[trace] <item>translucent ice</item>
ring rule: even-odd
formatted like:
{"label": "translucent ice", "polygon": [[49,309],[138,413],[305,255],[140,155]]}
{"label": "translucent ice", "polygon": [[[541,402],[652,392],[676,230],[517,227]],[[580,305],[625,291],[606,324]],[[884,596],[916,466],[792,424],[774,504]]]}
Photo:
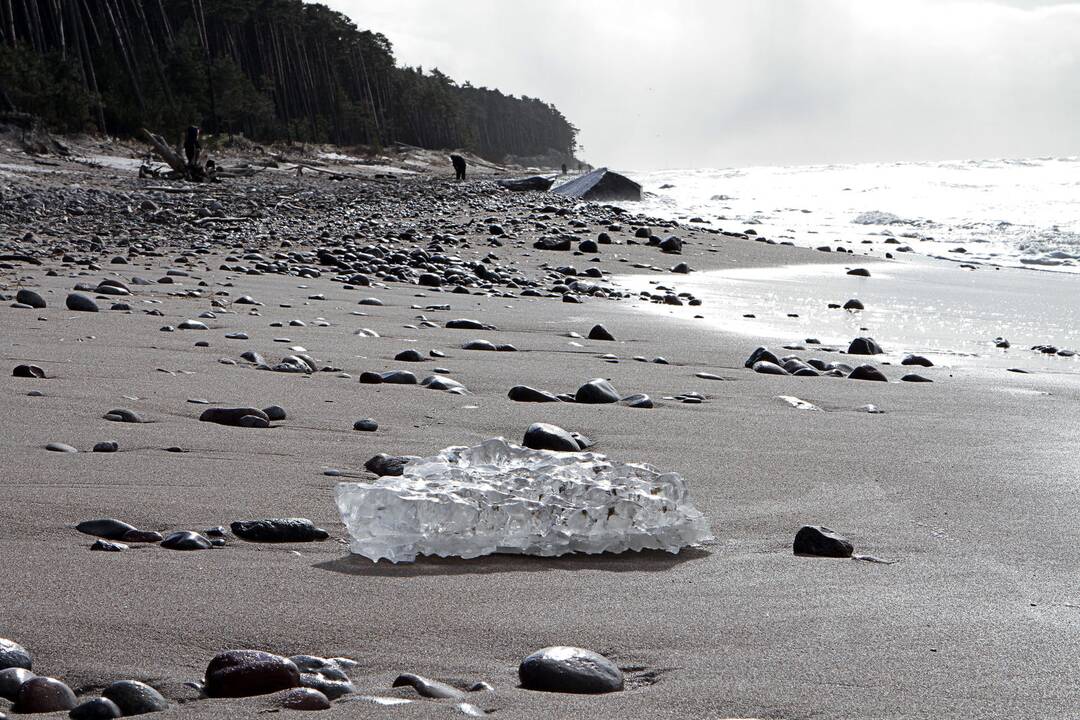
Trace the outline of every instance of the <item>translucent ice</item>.
{"label": "translucent ice", "polygon": [[596,553],[659,548],[676,554],[682,547],[712,539],[707,520],[690,502],[687,481],[677,473],[663,473],[646,464],[617,464],[596,453],[567,453],[527,449],[495,437],[473,447],[450,447],[431,457],[409,461],[400,477],[384,477],[373,483],[341,482],[336,488],[336,502],[351,539],[350,551],[374,560],[413,561],[418,554],[470,558],[492,553],[512,553],[552,556],[575,552]]}

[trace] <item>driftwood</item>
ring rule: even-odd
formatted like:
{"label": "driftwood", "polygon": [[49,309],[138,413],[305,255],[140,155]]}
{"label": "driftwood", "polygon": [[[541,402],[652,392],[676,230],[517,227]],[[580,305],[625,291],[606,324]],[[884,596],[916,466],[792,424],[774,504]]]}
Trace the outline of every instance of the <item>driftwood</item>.
{"label": "driftwood", "polygon": [[[196,163],[187,163],[182,155],[175,150],[160,136],[142,127],[141,133],[145,140],[151,145],[155,152],[172,170],[172,175],[177,178],[200,182],[213,181],[216,173],[208,169],[207,166]],[[143,175],[147,171],[141,170],[139,174]]]}

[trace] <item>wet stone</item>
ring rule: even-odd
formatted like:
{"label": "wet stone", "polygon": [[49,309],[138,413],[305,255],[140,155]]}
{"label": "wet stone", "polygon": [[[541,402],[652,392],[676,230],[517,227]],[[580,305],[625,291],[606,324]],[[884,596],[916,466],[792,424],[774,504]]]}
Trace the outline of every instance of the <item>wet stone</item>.
{"label": "wet stone", "polygon": [[848,377],[853,380],[863,380],[870,381],[887,382],[887,377],[880,371],[872,365],[860,365],[852,370]]}
{"label": "wet stone", "polygon": [[45,371],[39,366],[32,364],[20,364],[15,367],[12,372],[12,376],[16,377],[40,379],[44,379],[46,375]]}
{"label": "wet stone", "polygon": [[59,442],[50,442],[45,447],[46,450],[54,452],[65,453],[77,453],[78,451],[76,448],[68,444]]}
{"label": "wet stone", "polygon": [[374,419],[368,418],[356,420],[352,428],[357,431],[370,432],[375,432],[378,428],[378,424]]}
{"label": "wet stone", "polygon": [[324,694],[318,690],[306,687],[290,689],[282,695],[281,702],[283,708],[300,711],[317,711],[329,709],[331,705],[330,699]]}
{"label": "wet stone", "polygon": [[567,452],[578,452],[583,449],[582,444],[569,432],[560,427],[545,423],[534,423],[526,430],[522,445],[531,449]]}
{"label": "wet stone", "polygon": [[114,702],[121,710],[124,716],[138,715],[166,710],[169,706],[168,701],[154,688],[142,682],[131,680],[115,681],[102,691],[102,696]]}
{"label": "wet stone", "polygon": [[16,295],[16,302],[30,307],[36,309],[43,309],[47,307],[46,302],[41,295],[34,291],[26,289],[20,289]]}
{"label": "wet stone", "polygon": [[460,700],[465,698],[465,692],[448,684],[410,673],[406,673],[398,676],[393,682],[392,687],[401,687],[408,686],[412,687],[423,697],[438,699],[451,699]]}
{"label": "wet stone", "polygon": [[807,555],[828,557],[845,558],[851,557],[853,553],[853,546],[847,538],[826,527],[808,525],[800,528],[795,537],[793,544],[793,550],[795,555]]}
{"label": "wet stone", "polygon": [[205,693],[211,697],[243,697],[267,694],[298,687],[300,683],[300,673],[295,664],[286,658],[266,652],[251,650],[231,650],[216,655],[208,665],[205,676]]}
{"label": "wet stone", "polygon": [[11,640],[0,638],[0,670],[5,670],[9,668],[20,668],[28,670],[32,670],[32,656],[23,646]]}
{"label": "wet stone", "polygon": [[0,671],[0,697],[13,702],[17,699],[19,689],[25,682],[37,676],[32,671],[23,667],[10,667]]}
{"label": "wet stone", "polygon": [[541,649],[525,658],[519,666],[519,678],[523,687],[532,690],[569,693],[605,693],[623,690],[624,684],[623,673],[615,664],[600,654],[580,648],[561,646],[554,646]]}
{"label": "wet stone", "polygon": [[596,378],[586,383],[580,387],[575,394],[575,401],[579,403],[590,404],[599,404],[614,403],[620,401],[620,395],[607,380],[600,378]]}
{"label": "wet stone", "polygon": [[191,531],[177,531],[167,534],[160,544],[163,548],[181,551],[190,551],[210,549],[213,545],[211,544],[210,540],[198,533]]}
{"label": "wet stone", "polygon": [[93,698],[82,703],[70,710],[69,717],[73,720],[108,720],[123,717],[124,713],[113,701],[103,697],[101,698]]}
{"label": "wet stone", "polygon": [[70,293],[66,299],[66,308],[72,311],[83,312],[99,312],[99,308],[95,301],[84,295],[77,293]]}
{"label": "wet stone", "polygon": [[326,540],[330,536],[324,529],[316,527],[308,518],[270,518],[265,519],[236,521],[231,523],[230,528],[234,535],[242,539],[252,542],[276,543],[281,542],[306,542]]}
{"label": "wet stone", "polygon": [[520,385],[512,388],[508,393],[509,399],[518,402],[559,402],[559,398],[547,391],[536,389],[529,386]]}
{"label": "wet stone", "polygon": [[243,426],[244,418],[253,417],[260,419],[268,426],[269,418],[262,410],[255,408],[243,407],[241,408],[209,408],[200,415],[199,421],[234,426]]}
{"label": "wet stone", "polygon": [[139,414],[131,410],[122,408],[117,408],[108,411],[103,417],[104,419],[115,422],[134,423],[141,423],[146,422]]}
{"label": "wet stone", "polygon": [[850,343],[847,353],[854,355],[874,355],[884,353],[881,347],[873,338],[867,337],[857,337]]}
{"label": "wet stone", "polygon": [[76,706],[77,700],[73,691],[65,684],[57,679],[45,677],[36,677],[27,681],[20,686],[18,695],[13,710],[17,713],[40,713],[70,710]]}
{"label": "wet stone", "polygon": [[103,441],[96,443],[91,450],[96,453],[114,453],[118,451],[119,447],[117,441]]}
{"label": "wet stone", "polygon": [[79,532],[90,535],[100,537],[111,540],[117,540],[124,539],[129,532],[138,532],[137,528],[127,523],[111,518],[105,518],[80,522],[76,527]]}
{"label": "wet stone", "polygon": [[120,552],[129,549],[128,545],[122,543],[99,539],[91,545],[90,550],[93,551]]}

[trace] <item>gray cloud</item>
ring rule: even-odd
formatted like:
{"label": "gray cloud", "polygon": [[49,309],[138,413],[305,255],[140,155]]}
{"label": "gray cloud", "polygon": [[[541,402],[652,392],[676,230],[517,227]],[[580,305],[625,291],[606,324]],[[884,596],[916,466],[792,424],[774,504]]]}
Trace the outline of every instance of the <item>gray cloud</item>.
{"label": "gray cloud", "polygon": [[1078,154],[1080,143],[1080,3],[1033,0],[676,0],[546,0],[542,3],[472,0],[330,0],[329,4],[390,38],[402,63],[439,68],[456,79],[550,100],[578,125],[588,161],[636,169],[671,167]]}

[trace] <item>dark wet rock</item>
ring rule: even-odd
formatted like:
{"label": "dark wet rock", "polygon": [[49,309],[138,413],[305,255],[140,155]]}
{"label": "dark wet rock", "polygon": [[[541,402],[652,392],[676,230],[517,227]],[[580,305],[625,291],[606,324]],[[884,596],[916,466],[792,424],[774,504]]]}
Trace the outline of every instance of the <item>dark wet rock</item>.
{"label": "dark wet rock", "polygon": [[104,419],[115,422],[132,423],[141,423],[146,422],[139,414],[131,410],[122,408],[116,408],[108,411],[103,417]]}
{"label": "dark wet rock", "polygon": [[383,383],[412,385],[419,384],[416,376],[412,372],[406,371],[391,371],[381,374],[381,379]]}
{"label": "dark wet rock", "polygon": [[486,340],[473,340],[462,345],[462,349],[466,350],[485,351],[497,351],[497,345]]}
{"label": "dark wet rock", "polygon": [[845,537],[826,527],[806,525],[799,529],[795,537],[793,545],[793,550],[796,555],[808,555],[829,557],[846,558],[851,557],[853,553],[853,545]]}
{"label": "dark wet rock", "polygon": [[282,542],[306,542],[326,540],[330,534],[323,529],[315,526],[308,518],[270,518],[263,519],[237,521],[230,523],[230,528],[234,535],[242,539],[253,542],[275,543]]}
{"label": "dark wet rock", "polygon": [[899,379],[903,382],[923,383],[927,383],[934,382],[930,379],[918,374],[906,374]]}
{"label": "dark wet rock", "polygon": [[1011,344],[1008,340],[1001,337],[997,337],[994,341],[995,343],[995,347],[1003,349],[1007,349],[1011,347]]}
{"label": "dark wet rock", "polygon": [[42,379],[46,377],[45,371],[39,366],[32,364],[20,364],[15,367],[12,372],[12,376],[15,377]]}
{"label": "dark wet rock", "polygon": [[545,647],[527,657],[519,665],[519,678],[523,687],[532,690],[571,693],[604,693],[622,690],[624,686],[623,673],[615,664],[600,654],[580,648],[561,646]]}
{"label": "dark wet rock", "polygon": [[284,421],[287,416],[285,409],[277,405],[272,405],[263,409],[263,412],[267,417],[269,421]]}
{"label": "dark wet rock", "polygon": [[662,252],[673,254],[681,254],[683,246],[682,240],[674,236],[670,236],[659,243],[659,247]]}
{"label": "dark wet rock", "polygon": [[446,322],[445,327],[449,329],[490,330],[497,329],[493,326],[469,319],[455,319]]}
{"label": "dark wet rock", "polygon": [[641,393],[637,393],[621,398],[620,403],[628,407],[642,409],[650,409],[654,407],[654,404],[652,400],[647,394]]}
{"label": "dark wet rock", "polygon": [[427,698],[460,700],[465,698],[465,692],[459,689],[444,683],[421,676],[409,673],[398,675],[391,686],[396,687],[410,686],[416,689],[418,694]]}
{"label": "dark wet rock", "polygon": [[211,697],[242,697],[267,694],[300,686],[300,673],[295,664],[286,658],[269,653],[255,650],[231,650],[216,655],[208,665],[205,676],[205,693]]}
{"label": "dark wet rock", "polygon": [[111,518],[105,518],[80,522],[76,527],[78,531],[86,534],[111,540],[121,540],[130,532],[137,531],[137,528],[127,523]]}
{"label": "dark wet rock", "polygon": [[614,403],[620,401],[620,395],[607,380],[600,378],[596,378],[586,383],[580,387],[575,394],[575,401],[579,403],[592,404],[597,404]]}
{"label": "dark wet rock", "polygon": [[594,254],[599,252],[599,243],[595,240],[588,239],[581,241],[578,245],[578,251],[585,253]]}
{"label": "dark wet rock", "polygon": [[188,551],[203,550],[212,548],[213,546],[209,539],[198,533],[191,531],[176,531],[166,535],[160,544],[163,548],[182,551]]}
{"label": "dark wet rock", "polygon": [[355,692],[355,688],[347,678],[343,680],[332,678],[321,672],[302,672],[300,676],[300,683],[302,687],[313,689],[323,693],[330,701]]}
{"label": "dark wet rock", "polygon": [[330,679],[348,681],[348,675],[344,672],[343,667],[355,666],[355,662],[344,658],[330,659],[309,655],[296,655],[288,658],[296,664],[301,673],[316,673]]}
{"label": "dark wet rock", "polygon": [[370,371],[363,371],[359,377],[359,382],[363,384],[380,384],[384,381],[381,373]]}
{"label": "dark wet rock", "polygon": [[113,701],[106,698],[101,697],[87,700],[69,711],[69,717],[73,720],[108,720],[123,717],[124,713]]}
{"label": "dark wet rock", "polygon": [[848,354],[857,355],[871,355],[882,354],[883,351],[879,344],[872,338],[868,337],[856,337],[850,344],[847,350]]}
{"label": "dark wet rock", "polygon": [[97,443],[93,446],[92,451],[96,453],[114,453],[118,451],[119,447],[118,443],[115,441],[102,441]]}
{"label": "dark wet rock", "polygon": [[365,418],[356,421],[353,426],[353,429],[357,431],[370,432],[376,431],[379,427],[377,422],[373,419],[369,418]]}
{"label": "dark wet rock", "polygon": [[10,668],[20,668],[28,670],[32,670],[32,656],[24,647],[17,643],[8,639],[0,638],[0,670],[4,670]]}
{"label": "dark wet rock", "polygon": [[30,679],[21,685],[13,710],[17,713],[40,713],[70,710],[76,706],[77,699],[73,691],[65,684],[57,679],[41,676]]}
{"label": "dark wet rock", "polygon": [[456,394],[463,394],[467,393],[466,387],[461,383],[450,378],[438,375],[434,375],[425,378],[420,384],[423,387],[436,390],[444,391]]}
{"label": "dark wet rock", "polygon": [[693,270],[688,264],[684,262],[680,262],[670,268],[669,271],[673,273],[680,274],[688,274]]}
{"label": "dark wet rock", "polygon": [[871,365],[860,365],[852,370],[848,378],[854,380],[865,380],[872,381],[887,382],[887,377],[878,369]]}
{"label": "dark wet rock", "polygon": [[553,251],[569,251],[572,246],[570,237],[541,237],[532,244],[535,249]]}
{"label": "dark wet rock", "polygon": [[318,690],[306,687],[289,689],[282,695],[281,704],[283,708],[300,711],[317,711],[329,709],[331,705],[330,699]]}
{"label": "dark wet rock", "polygon": [[526,430],[522,444],[526,447],[539,450],[546,450],[566,452],[578,452],[588,446],[578,440],[573,434],[555,425],[544,423],[534,423]]}
{"label": "dark wet rock", "polygon": [[265,427],[269,424],[269,417],[260,409],[248,407],[241,407],[237,408],[209,408],[200,415],[199,421],[232,426],[244,427],[244,418],[252,417],[261,420]]}
{"label": "dark wet rock", "polygon": [[918,355],[906,355],[901,361],[901,365],[910,366],[933,367],[934,363],[926,357]]}
{"label": "dark wet rock", "polygon": [[848,310],[865,310],[863,303],[857,299],[849,299],[842,307],[843,309]]}
{"label": "dark wet rock", "polygon": [[20,289],[16,295],[16,302],[23,304],[36,309],[43,309],[47,306],[46,302],[41,295],[34,291],[26,289]]}
{"label": "dark wet rock", "polygon": [[399,476],[403,474],[403,468],[407,463],[416,458],[413,456],[393,456],[383,453],[381,453],[367,460],[364,467],[369,471],[379,476]]}
{"label": "dark wet rock", "polygon": [[[0,697],[13,702],[17,699],[19,688],[27,681],[38,676],[30,670],[23,667],[9,667],[0,671]],[[4,641],[0,640],[0,647]]]}
{"label": "dark wet rock", "polygon": [[120,552],[129,549],[128,545],[122,543],[99,539],[91,545],[90,550],[93,551]]}
{"label": "dark wet rock", "polygon": [[102,690],[102,696],[114,702],[121,710],[124,716],[138,715],[166,710],[169,706],[168,701],[154,688],[142,682],[131,680],[115,681]]}
{"label": "dark wet rock", "polygon": [[769,361],[761,360],[754,363],[752,367],[753,371],[761,374],[780,375],[789,375],[790,373],[781,366]]}
{"label": "dark wet rock", "polygon": [[99,308],[95,301],[84,295],[77,293],[70,293],[66,299],[66,306],[70,311],[87,312],[99,312]]}
{"label": "dark wet rock", "polygon": [[397,361],[410,362],[423,362],[425,359],[423,355],[418,351],[414,349],[409,349],[400,352],[393,358]]}
{"label": "dark wet rock", "polygon": [[536,389],[529,386],[520,385],[512,387],[508,394],[509,399],[518,402],[559,402],[559,398],[547,391]]}
{"label": "dark wet rock", "polygon": [[155,543],[160,542],[164,539],[161,534],[155,531],[136,530],[132,530],[123,534],[120,540],[129,543]]}
{"label": "dark wet rock", "polygon": [[850,276],[870,277],[870,271],[864,268],[854,268],[850,270],[845,273]]}
{"label": "dark wet rock", "polygon": [[745,368],[752,368],[757,363],[762,361],[771,363],[778,366],[781,365],[781,360],[766,347],[762,346],[755,349],[744,363]]}
{"label": "dark wet rock", "polygon": [[588,335],[588,339],[592,340],[607,341],[613,341],[616,339],[601,323],[593,326]]}
{"label": "dark wet rock", "polygon": [[206,324],[200,321],[188,319],[183,321],[177,325],[177,329],[184,330],[208,330],[209,328]]}

